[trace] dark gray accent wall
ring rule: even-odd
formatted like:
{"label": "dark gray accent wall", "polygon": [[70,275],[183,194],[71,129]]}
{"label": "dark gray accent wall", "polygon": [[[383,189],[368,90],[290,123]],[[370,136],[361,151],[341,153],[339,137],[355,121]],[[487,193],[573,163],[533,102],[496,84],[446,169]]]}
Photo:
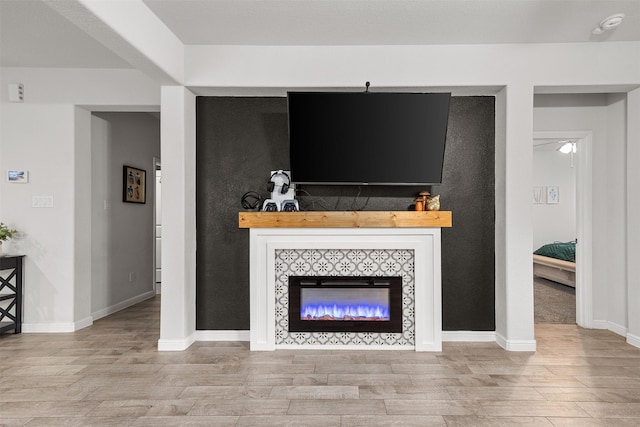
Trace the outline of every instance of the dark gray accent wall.
{"label": "dark gray accent wall", "polygon": [[[200,330],[249,330],[249,231],[238,227],[238,212],[242,210],[240,199],[245,192],[252,190],[268,197],[266,188],[270,170],[289,168],[286,98],[264,98],[198,97],[196,106],[197,122],[196,152],[197,176],[197,261],[196,328]],[[494,116],[494,97],[452,97],[442,184],[431,188],[415,187],[301,186],[297,194],[302,210],[408,210],[418,191],[430,190],[434,194],[441,194],[442,210],[453,210],[453,227],[442,231],[443,330],[495,330],[495,307],[494,234],[495,227]]]}

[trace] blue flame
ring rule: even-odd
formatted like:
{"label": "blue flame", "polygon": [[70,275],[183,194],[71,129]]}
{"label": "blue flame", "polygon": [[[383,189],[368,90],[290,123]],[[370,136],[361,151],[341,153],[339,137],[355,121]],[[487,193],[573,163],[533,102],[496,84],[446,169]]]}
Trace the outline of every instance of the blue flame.
{"label": "blue flame", "polygon": [[301,307],[301,320],[360,320],[365,321],[369,320],[380,321],[390,320],[390,316],[388,308],[380,305],[359,304],[355,305],[335,303],[336,304],[309,304]]}

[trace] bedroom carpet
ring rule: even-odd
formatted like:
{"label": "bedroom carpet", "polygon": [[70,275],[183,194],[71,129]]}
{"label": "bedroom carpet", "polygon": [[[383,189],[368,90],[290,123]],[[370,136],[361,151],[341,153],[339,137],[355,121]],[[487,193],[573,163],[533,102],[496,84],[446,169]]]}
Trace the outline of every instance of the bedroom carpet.
{"label": "bedroom carpet", "polygon": [[534,276],[534,313],[535,323],[546,323],[575,324],[576,320],[575,289],[555,282],[540,278]]}

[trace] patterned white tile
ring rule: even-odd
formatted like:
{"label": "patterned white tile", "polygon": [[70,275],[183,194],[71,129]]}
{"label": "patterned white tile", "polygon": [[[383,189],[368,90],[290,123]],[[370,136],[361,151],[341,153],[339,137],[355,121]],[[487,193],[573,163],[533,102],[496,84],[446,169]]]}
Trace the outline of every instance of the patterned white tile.
{"label": "patterned white tile", "polygon": [[[317,345],[378,345],[391,346],[402,345],[406,346],[415,344],[415,324],[414,315],[415,311],[414,288],[414,252],[410,250],[297,250],[275,250],[276,282],[276,344]],[[384,333],[366,332],[362,333],[330,332],[288,332],[288,279],[290,275],[296,276],[307,275],[330,276],[402,276],[402,296],[403,333]]]}

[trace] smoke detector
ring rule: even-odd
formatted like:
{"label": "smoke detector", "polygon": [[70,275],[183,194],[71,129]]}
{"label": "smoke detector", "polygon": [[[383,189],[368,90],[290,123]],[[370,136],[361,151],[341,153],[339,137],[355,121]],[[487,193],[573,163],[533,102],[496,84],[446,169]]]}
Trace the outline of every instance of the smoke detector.
{"label": "smoke detector", "polygon": [[597,35],[603,34],[605,32],[613,29],[620,25],[623,20],[625,16],[623,13],[619,13],[610,16],[604,19],[600,22],[598,27],[597,27],[592,30],[592,34]]}

